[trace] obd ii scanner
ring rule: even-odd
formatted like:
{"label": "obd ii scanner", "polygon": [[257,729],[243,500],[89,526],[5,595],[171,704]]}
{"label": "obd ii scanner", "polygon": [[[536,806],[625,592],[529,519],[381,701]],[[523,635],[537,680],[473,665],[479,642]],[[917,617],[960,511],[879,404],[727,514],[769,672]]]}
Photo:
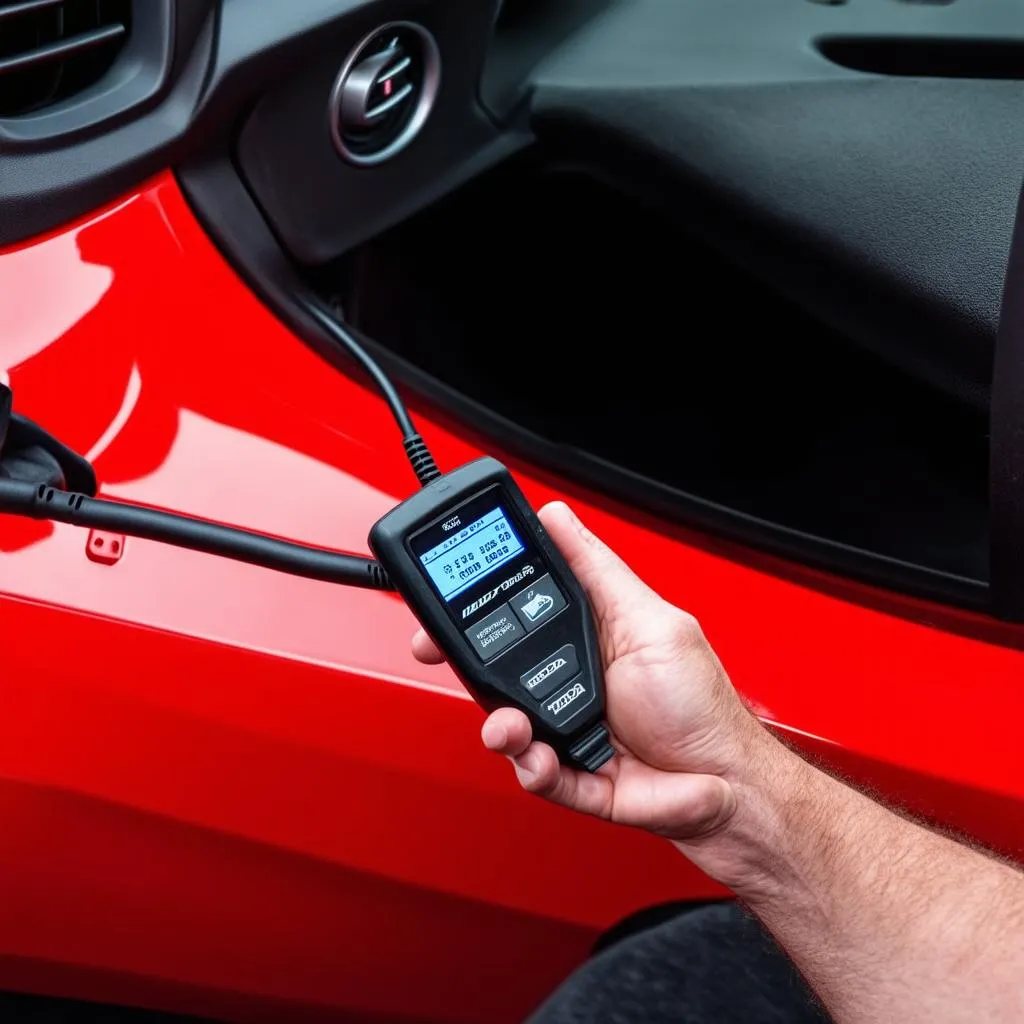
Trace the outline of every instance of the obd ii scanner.
{"label": "obd ii scanner", "polygon": [[604,720],[604,691],[602,665],[592,613],[586,595],[506,468],[493,458],[482,458],[437,478],[385,516],[370,531],[369,544],[394,585],[480,705],[489,711],[501,706],[518,706],[532,721],[535,738],[551,744],[563,762],[593,772],[613,756]]}

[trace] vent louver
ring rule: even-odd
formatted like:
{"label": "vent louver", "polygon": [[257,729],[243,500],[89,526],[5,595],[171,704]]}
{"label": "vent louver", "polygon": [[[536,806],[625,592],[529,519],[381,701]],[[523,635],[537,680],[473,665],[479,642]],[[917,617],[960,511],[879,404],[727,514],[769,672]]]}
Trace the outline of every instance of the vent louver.
{"label": "vent louver", "polygon": [[109,69],[130,36],[132,0],[0,0],[0,117],[26,115],[67,99],[98,82]]}
{"label": "vent louver", "polygon": [[330,121],[333,140],[338,151],[348,162],[361,166],[376,165],[396,155],[415,138],[431,113],[438,92],[440,77],[440,57],[434,37],[422,26],[409,22],[394,22],[365,37],[350,54],[335,83],[331,96]]}

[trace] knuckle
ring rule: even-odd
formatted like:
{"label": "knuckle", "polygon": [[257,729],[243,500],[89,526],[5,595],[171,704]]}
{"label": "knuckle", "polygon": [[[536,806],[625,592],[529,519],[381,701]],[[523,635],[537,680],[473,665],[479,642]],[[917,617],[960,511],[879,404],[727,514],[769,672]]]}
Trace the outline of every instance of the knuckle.
{"label": "knuckle", "polygon": [[704,641],[704,635],[698,620],[691,613],[672,607],[670,614],[671,627],[674,638],[681,647],[690,647],[698,645]]}
{"label": "knuckle", "polygon": [[729,815],[729,793],[727,785],[723,780],[715,778],[702,787],[693,807],[693,823],[696,835],[708,835],[714,832]]}
{"label": "knuckle", "polygon": [[691,812],[693,820],[696,825],[702,826],[714,820],[718,816],[722,802],[721,794],[713,783],[709,779],[706,784],[699,787],[692,801]]}
{"label": "knuckle", "polygon": [[519,782],[523,789],[532,794],[551,800],[558,801],[561,779],[556,762],[554,766],[544,763],[543,759],[538,763],[535,755],[526,754],[526,759],[521,760],[522,755],[511,757]]}
{"label": "knuckle", "polygon": [[550,801],[557,803],[566,803],[568,795],[564,781],[556,765],[554,768],[543,771],[533,780],[532,792]]}
{"label": "knuckle", "polygon": [[520,773],[519,778],[520,784],[525,791],[534,795],[544,797],[548,797],[548,790],[550,787],[545,785],[544,780],[535,777],[525,778]]}

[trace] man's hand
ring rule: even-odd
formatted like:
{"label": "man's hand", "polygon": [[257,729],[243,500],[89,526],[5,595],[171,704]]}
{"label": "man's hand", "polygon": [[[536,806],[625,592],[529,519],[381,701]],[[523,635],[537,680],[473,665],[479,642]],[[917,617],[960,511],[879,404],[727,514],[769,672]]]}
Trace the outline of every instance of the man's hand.
{"label": "man's hand", "polygon": [[[523,787],[573,809],[664,834],[709,875],[735,890],[779,940],[837,1021],[845,1024],[1019,1022],[1024,1016],[1024,879],[1018,871],[900,817],[807,764],[772,737],[745,708],[693,619],[660,599],[560,503],[541,510],[543,522],[589,596],[596,616],[606,669],[608,720],[619,755],[593,776],[560,766],[551,747],[532,742],[530,723],[521,712],[502,708],[489,717],[482,732],[485,745],[512,758]],[[442,659],[422,632],[412,642],[417,656],[428,663]]]}
{"label": "man's hand", "polygon": [[[539,517],[587,593],[596,617],[606,672],[607,716],[618,756],[593,775],[561,766],[552,747],[532,740],[531,725],[524,713],[510,708],[496,710],[482,727],[484,745],[511,758],[523,788],[571,808],[620,823],[642,827],[680,841],[705,837],[724,827],[736,810],[736,798],[731,783],[736,768],[767,735],[743,705],[695,620],[656,595],[561,502],[542,508]],[[413,652],[423,662],[436,663],[444,659],[424,632],[413,637]]]}

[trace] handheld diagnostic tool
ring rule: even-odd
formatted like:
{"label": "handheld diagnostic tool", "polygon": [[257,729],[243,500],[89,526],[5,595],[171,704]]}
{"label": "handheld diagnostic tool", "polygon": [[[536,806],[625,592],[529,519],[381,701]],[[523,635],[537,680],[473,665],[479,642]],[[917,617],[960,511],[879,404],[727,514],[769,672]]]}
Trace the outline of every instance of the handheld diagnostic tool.
{"label": "handheld diagnostic tool", "polygon": [[595,627],[587,597],[506,468],[493,458],[482,458],[437,478],[385,516],[371,529],[369,544],[389,578],[475,698],[483,707],[516,706],[529,715],[537,738],[553,746],[563,762],[592,772],[613,756],[604,720],[604,684]]}
{"label": "handheld diagnostic tool", "polygon": [[[96,481],[89,465],[39,428],[29,435],[14,429],[9,390],[0,384],[0,512],[112,531],[202,551],[301,576],[364,589],[398,590],[475,698],[486,709],[512,705],[528,713],[536,737],[552,745],[563,762],[593,772],[614,755],[604,721],[604,684],[595,628],[587,597],[505,467],[494,459],[482,458],[442,476],[395,388],[355,331],[309,295],[298,298],[307,316],[354,359],[379,388],[401,431],[403,448],[422,489],[386,515],[372,529],[369,542],[378,560],[312,547],[174,513],[96,498]],[[67,488],[77,481],[79,493]]]}

